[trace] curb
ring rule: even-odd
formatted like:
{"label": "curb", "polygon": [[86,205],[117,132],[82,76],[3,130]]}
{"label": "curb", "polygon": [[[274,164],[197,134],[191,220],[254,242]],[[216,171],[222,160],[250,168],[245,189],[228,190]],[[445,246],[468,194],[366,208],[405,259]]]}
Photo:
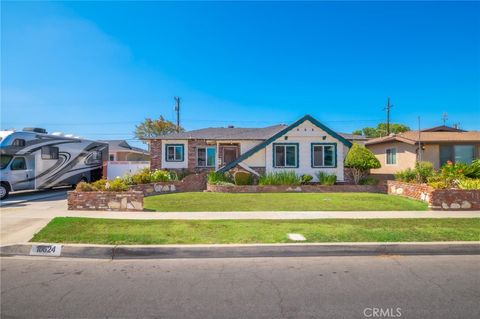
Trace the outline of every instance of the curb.
{"label": "curb", "polygon": [[[98,245],[94,246],[82,245],[61,245],[61,253],[56,257],[111,259],[167,259],[190,258],[243,258],[266,257],[303,257],[326,256],[364,256],[387,255],[480,255],[480,242],[464,243],[448,243],[434,242],[432,243],[362,243],[308,244],[236,245],[204,245],[200,246],[188,245],[142,246],[128,246]],[[8,245],[0,247],[0,256],[31,256],[32,247],[38,244],[18,244],[16,245]],[[43,246],[52,244],[39,244]],[[46,254],[44,256],[54,256]]]}

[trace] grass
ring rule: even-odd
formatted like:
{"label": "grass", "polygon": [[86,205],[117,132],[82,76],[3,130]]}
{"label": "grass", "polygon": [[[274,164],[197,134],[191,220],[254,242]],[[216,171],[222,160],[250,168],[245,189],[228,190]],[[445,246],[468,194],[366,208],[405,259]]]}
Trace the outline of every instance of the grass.
{"label": "grass", "polygon": [[69,243],[119,244],[216,244],[239,243],[285,243],[290,242],[287,238],[287,233],[299,233],[304,235],[308,242],[373,242],[444,241],[478,241],[480,237],[480,219],[367,219],[279,220],[125,220],[89,218],[57,217],[32,238],[32,242]]}
{"label": "grass", "polygon": [[183,212],[208,211],[214,212],[219,211],[348,211],[413,210],[428,210],[427,203],[402,197],[382,194],[366,193],[264,193],[242,194],[218,193],[176,193],[154,196],[145,198],[145,209],[154,211],[165,212],[185,211]]}

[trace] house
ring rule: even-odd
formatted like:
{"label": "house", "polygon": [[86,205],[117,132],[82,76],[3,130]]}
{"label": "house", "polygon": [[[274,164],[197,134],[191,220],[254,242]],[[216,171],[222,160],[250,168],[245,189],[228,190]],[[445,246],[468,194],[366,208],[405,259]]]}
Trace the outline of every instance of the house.
{"label": "house", "polygon": [[[469,163],[480,157],[480,131],[466,131],[445,126],[438,127],[417,131],[409,131],[398,134],[392,134],[389,136],[371,139],[365,143],[365,146],[374,153],[379,160],[382,166],[378,169],[372,169],[370,174],[383,175],[386,177],[390,177],[397,172],[409,168],[414,168],[416,162],[420,160],[431,162],[436,170],[448,161],[456,162]],[[419,143],[421,146],[421,152],[419,152]]]}
{"label": "house", "polygon": [[136,147],[131,146],[126,140],[103,140],[100,142],[108,143],[109,147],[109,161],[150,161],[150,156],[149,152],[143,149]]}
{"label": "house", "polygon": [[315,177],[315,173],[319,171],[336,174],[339,181],[344,181],[344,159],[352,143],[355,138],[363,139],[363,137],[349,135],[345,136],[335,132],[310,116],[306,115],[290,125],[277,125],[260,128],[239,128],[231,126],[222,128],[208,128],[166,135],[149,139],[151,154],[151,169],[183,170],[196,172],[212,170],[223,172],[241,168],[256,175],[278,171],[292,170],[299,174],[309,174]]}

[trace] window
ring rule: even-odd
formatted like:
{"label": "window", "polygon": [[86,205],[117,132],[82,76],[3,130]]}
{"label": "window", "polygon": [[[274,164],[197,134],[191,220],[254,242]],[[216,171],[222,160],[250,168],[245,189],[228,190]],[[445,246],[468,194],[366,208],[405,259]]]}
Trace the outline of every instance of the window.
{"label": "window", "polygon": [[1,164],[0,168],[3,169],[8,165],[13,156],[9,155],[0,155],[0,166]]}
{"label": "window", "polygon": [[322,144],[312,144],[312,167],[336,167],[336,157],[337,159],[336,151],[337,147],[336,144],[329,144],[326,143]]}
{"label": "window", "polygon": [[109,159],[110,161],[114,161],[115,159],[115,155],[113,154],[109,154]]}
{"label": "window", "polygon": [[11,166],[11,170],[26,170],[26,162],[24,157],[16,157],[12,162]]}
{"label": "window", "polygon": [[213,147],[208,147],[204,148],[200,147],[201,148],[197,148],[197,167],[214,167],[215,165],[216,149]]}
{"label": "window", "polygon": [[59,157],[59,148],[57,147],[45,146],[41,148],[41,158],[44,160],[51,160],[58,159]]}
{"label": "window", "polygon": [[102,151],[94,151],[92,157],[93,160],[96,161],[102,161]]}
{"label": "window", "polygon": [[273,167],[298,167],[298,144],[273,144]]}
{"label": "window", "polygon": [[448,161],[456,163],[462,163],[471,164],[475,157],[475,145],[440,145],[440,166],[444,165]]}
{"label": "window", "polygon": [[16,139],[12,142],[12,146],[20,147],[24,147],[26,144],[25,140],[23,139]]}
{"label": "window", "polygon": [[388,148],[390,149],[386,149],[386,164],[389,165],[396,165],[397,163],[396,158],[397,160],[397,157],[396,148]]}
{"label": "window", "polygon": [[184,145],[182,144],[166,144],[166,161],[169,162],[179,162],[184,161]]}

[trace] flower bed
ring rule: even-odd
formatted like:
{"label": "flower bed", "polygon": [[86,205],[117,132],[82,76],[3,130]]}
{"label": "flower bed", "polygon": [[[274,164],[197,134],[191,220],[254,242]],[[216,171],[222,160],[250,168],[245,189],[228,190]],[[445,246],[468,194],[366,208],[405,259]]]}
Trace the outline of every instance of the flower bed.
{"label": "flower bed", "polygon": [[74,191],[70,191],[68,194],[68,210],[86,210],[119,211],[143,211],[143,202],[144,196],[142,192],[134,191],[115,192],[111,191],[92,191],[88,192]]}
{"label": "flower bed", "polygon": [[144,196],[148,196],[157,195],[165,193],[182,192],[198,192],[206,190],[206,178],[204,172],[199,174],[195,174],[189,175],[185,177],[180,181],[175,181],[159,182],[143,184],[134,185],[130,186],[130,190],[143,192]]}
{"label": "flower bed", "polygon": [[480,190],[447,189],[436,189],[426,184],[409,183],[397,181],[387,181],[388,189],[388,194],[394,195],[405,196],[410,198],[424,201],[428,203],[430,208],[436,210],[476,210],[480,209]]}
{"label": "flower bed", "polygon": [[386,185],[296,185],[292,186],[286,185],[215,185],[207,184],[207,191],[212,192],[235,193],[270,193],[293,192],[315,193],[348,192],[360,192],[383,193],[387,193],[387,189]]}

